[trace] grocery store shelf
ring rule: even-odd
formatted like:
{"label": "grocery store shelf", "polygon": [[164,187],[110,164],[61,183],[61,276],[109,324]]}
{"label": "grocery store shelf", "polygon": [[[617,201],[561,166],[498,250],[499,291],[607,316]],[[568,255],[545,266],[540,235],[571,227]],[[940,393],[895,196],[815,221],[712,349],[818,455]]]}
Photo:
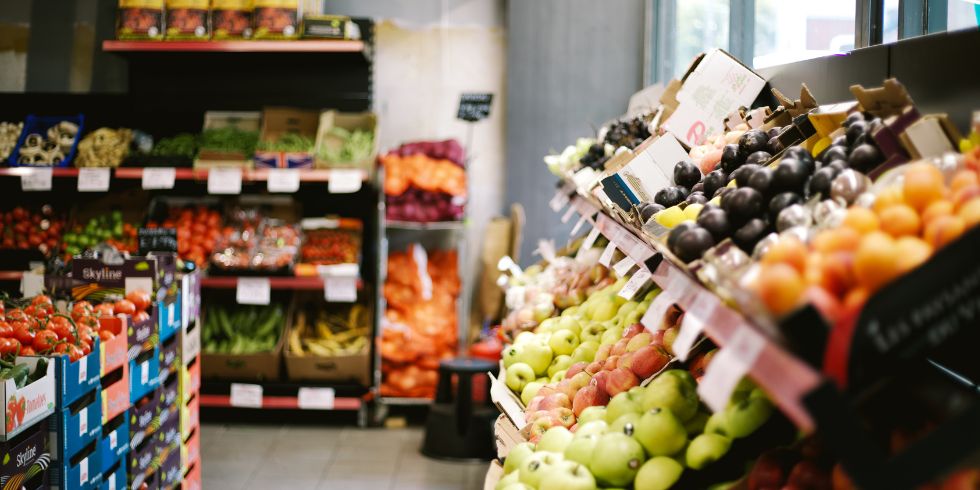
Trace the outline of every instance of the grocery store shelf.
{"label": "grocery store shelf", "polygon": [[465,226],[465,222],[461,221],[453,221],[431,222],[426,223],[420,222],[401,221],[395,220],[386,221],[386,228],[392,230],[413,230],[417,231],[422,230],[462,230]]}
{"label": "grocery store shelf", "polygon": [[[298,397],[294,396],[263,396],[261,409],[312,409],[310,408],[300,407]],[[200,403],[202,407],[223,407],[252,408],[250,407],[241,407],[232,404],[230,395],[200,394]],[[311,408],[315,410],[359,410],[363,402],[360,398],[339,397],[334,399],[333,408]]]}
{"label": "grocery store shelf", "polygon": [[51,168],[53,177],[77,177],[79,172],[79,168],[65,167],[10,167],[6,168],[0,168],[0,176],[19,176],[30,173],[37,168]]}
{"label": "grocery store shelf", "polygon": [[358,40],[314,40],[292,41],[266,40],[238,41],[139,41],[107,40],[102,43],[102,51],[119,53],[134,52],[224,52],[257,53],[263,52],[274,53],[356,53],[363,52],[365,48],[365,42]]}
{"label": "grocery store shelf", "polygon": [[0,281],[19,281],[23,276],[23,271],[0,271]]}
{"label": "grocery store shelf", "polygon": [[427,398],[419,398],[397,397],[380,397],[378,401],[383,405],[396,406],[424,406],[432,404],[433,399]]}
{"label": "grocery store shelf", "polygon": [[[327,182],[331,180],[331,175],[337,170],[329,169],[299,169],[300,182]],[[190,180],[207,181],[209,169],[175,168],[175,180]],[[270,169],[242,169],[242,181],[247,182],[262,182],[268,180]],[[144,169],[137,167],[123,167],[114,169],[114,177],[118,179],[142,179]],[[68,167],[54,167],[51,175],[56,178],[78,177],[79,169]],[[0,168],[0,176],[19,176],[41,167],[13,167],[11,168]],[[361,170],[353,170],[361,173],[362,182],[369,179],[368,173]]]}

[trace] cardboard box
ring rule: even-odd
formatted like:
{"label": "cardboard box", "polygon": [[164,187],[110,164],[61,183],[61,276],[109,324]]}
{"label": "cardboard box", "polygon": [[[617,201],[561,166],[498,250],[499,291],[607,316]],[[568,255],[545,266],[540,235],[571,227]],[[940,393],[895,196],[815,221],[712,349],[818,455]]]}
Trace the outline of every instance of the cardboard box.
{"label": "cardboard box", "polygon": [[71,404],[90,391],[95,388],[100,387],[101,367],[101,359],[100,340],[96,337],[91,353],[71,363],[67,354],[48,356],[49,361],[55,365],[56,395],[58,406],[63,408]]}
{"label": "cardboard box", "polygon": [[164,37],[164,0],[119,0],[116,35],[120,39],[151,39],[158,40]]}
{"label": "cardboard box", "polygon": [[174,376],[169,379],[167,383],[162,385],[159,389],[159,400],[160,402],[157,409],[160,413],[170,410],[174,410],[174,418],[177,418],[176,410],[180,405],[180,397],[178,377]]}
{"label": "cardboard box", "polygon": [[127,411],[131,405],[129,371],[129,364],[128,362],[106,377],[103,382],[109,382],[103,386],[101,393],[102,413],[103,416],[102,423],[105,424],[111,419]]}
{"label": "cardboard box", "polygon": [[483,486],[484,490],[494,490],[497,484],[504,475],[503,467],[497,460],[491,461],[491,462],[486,474],[484,484]]}
{"label": "cardboard box", "polygon": [[0,427],[0,435],[4,441],[10,440],[35,424],[45,419],[54,412],[56,407],[55,372],[55,364],[48,359],[37,357],[16,357],[16,364],[26,364],[33,373],[40,360],[44,359],[47,364],[46,373],[40,378],[22,388],[18,389],[13,379],[4,380],[0,385],[0,399],[10,401],[16,400],[19,408],[16,414],[12,413],[8,410],[4,410],[3,423]]}
{"label": "cardboard box", "polygon": [[211,17],[212,35],[214,40],[246,39],[252,36],[252,0],[211,0]]}
{"label": "cardboard box", "polygon": [[159,376],[161,385],[172,379],[176,390],[178,369],[180,364],[180,348],[182,344],[179,334],[162,343],[160,350],[159,357],[160,372]]}
{"label": "cardboard box", "polygon": [[128,483],[130,488],[139,488],[145,481],[149,488],[156,488],[152,475],[152,464],[156,455],[157,446],[153,438],[147,438],[130,451],[128,458],[128,466],[127,471]]}
{"label": "cardboard box", "polygon": [[[129,451],[130,435],[129,416],[123,412],[102,426],[99,446],[101,465],[101,471],[104,475],[112,473],[112,468],[125,458],[126,453]],[[122,465],[125,470],[125,463]]]}
{"label": "cardboard box", "polygon": [[[13,439],[0,443],[0,453],[10,456],[0,462],[0,475],[15,481],[22,481],[17,488],[37,488],[46,487],[48,474],[45,470],[47,466],[46,461],[50,455],[47,446],[47,426],[42,422],[23,432]],[[29,478],[22,480],[29,472],[34,474]],[[45,459],[43,464],[37,464],[43,456]]]}
{"label": "cardboard box", "polygon": [[279,340],[271,351],[248,354],[231,354],[202,352],[201,357],[201,372],[203,377],[209,379],[258,380],[274,380],[280,377],[283,346],[286,338],[285,334],[291,322],[292,314],[292,307],[286,313],[285,327]]}
{"label": "cardboard box", "polygon": [[183,477],[183,473],[181,463],[181,456],[179,447],[174,447],[165,452],[165,457],[162,458],[162,462],[157,473],[161,488],[172,488],[180,483]]}
{"label": "cardboard box", "polygon": [[659,190],[673,185],[673,168],[680,161],[691,161],[689,155],[675,138],[668,133],[655,140],[611,176],[601,180],[607,197],[615,203],[625,212],[629,212],[634,204],[651,201]]}
{"label": "cardboard box", "polygon": [[311,168],[313,164],[313,152],[315,145],[307,151],[281,151],[261,150],[263,143],[273,144],[285,135],[292,134],[307,138],[314,144],[318,133],[318,119],[317,112],[313,110],[279,107],[271,107],[263,110],[262,117],[262,125],[259,138],[260,143],[255,152],[254,159],[255,168]]}
{"label": "cardboard box", "polygon": [[298,0],[253,0],[253,35],[255,39],[296,39],[300,35]]}
{"label": "cardboard box", "polygon": [[310,15],[308,14],[303,16],[301,27],[301,34],[303,38],[316,39],[356,39],[360,38],[360,32],[358,27],[348,16],[336,15]]}
{"label": "cardboard box", "polygon": [[287,350],[284,354],[288,379],[295,381],[318,381],[355,382],[370,387],[370,352],[346,356],[321,357],[312,355],[300,356],[291,355]]}
{"label": "cardboard box", "polygon": [[[316,157],[315,168],[355,168],[373,172],[376,167],[375,163],[377,159],[379,137],[377,115],[372,112],[354,113],[345,113],[331,110],[320,113],[314,153]],[[326,148],[338,148],[344,140],[331,134],[331,130],[336,127],[347,131],[364,130],[373,133],[373,147],[370,154],[359,160],[348,162],[336,162],[326,159],[323,153]]]}
{"label": "cardboard box", "polygon": [[[100,369],[99,367],[100,376],[105,376],[111,372],[127,365],[128,357],[128,339],[126,335],[118,335],[106,342],[100,341],[99,359]],[[108,327],[112,325],[112,328],[123,333],[128,330],[125,319],[117,317],[104,317],[99,319],[100,327]]]}
{"label": "cardboard box", "polygon": [[181,350],[180,361],[183,367],[194,361],[199,357],[201,346],[201,329],[197,322],[193,322],[180,333]]}
{"label": "cardboard box", "polygon": [[[256,138],[257,141],[261,123],[261,113],[249,111],[207,111],[205,115],[203,131],[230,128],[247,134]],[[229,150],[201,147],[194,161],[194,168],[233,167],[252,168],[254,148],[249,151],[243,150]]]}
{"label": "cardboard box", "polygon": [[159,345],[150,350],[142,352],[134,359],[129,362],[130,394],[130,400],[135,403],[136,401],[145,396],[159,386],[160,367],[159,356]]}
{"label": "cardboard box", "polygon": [[178,297],[163,300],[156,303],[159,314],[159,322],[160,340],[165,341],[170,339],[176,333],[180,330],[181,324],[180,314],[181,312]]}
{"label": "cardboard box", "polygon": [[[66,461],[94,441],[100,439],[102,423],[100,387],[75,402],[49,416],[48,423],[50,450],[53,458],[59,460]],[[100,468],[93,468],[93,474],[101,473]]]}
{"label": "cardboard box", "polygon": [[179,388],[180,392],[181,404],[186,405],[194,395],[198,394],[201,386],[201,363],[197,357],[189,364],[181,367],[180,384]]}
{"label": "cardboard box", "polygon": [[198,430],[200,426],[200,414],[199,395],[193,397],[187,404],[181,407],[180,412],[180,426],[181,436],[185,441],[189,438],[193,431]]}
{"label": "cardboard box", "polygon": [[115,462],[108,470],[103,473],[100,486],[99,487],[100,490],[120,490],[126,488],[127,480],[127,461],[125,457]]}
{"label": "cardboard box", "polygon": [[93,440],[83,450],[66,460],[52,459],[50,466],[51,482],[54,487],[66,490],[85,490],[98,488],[101,482],[101,475],[99,471],[101,464],[97,441]]}
{"label": "cardboard box", "polygon": [[182,490],[202,490],[201,463],[199,462],[186,470],[183,482],[181,486]]}
{"label": "cardboard box", "polygon": [[190,468],[191,466],[200,462],[200,430],[194,430],[191,434],[181,445],[181,460],[182,468],[186,470]]}

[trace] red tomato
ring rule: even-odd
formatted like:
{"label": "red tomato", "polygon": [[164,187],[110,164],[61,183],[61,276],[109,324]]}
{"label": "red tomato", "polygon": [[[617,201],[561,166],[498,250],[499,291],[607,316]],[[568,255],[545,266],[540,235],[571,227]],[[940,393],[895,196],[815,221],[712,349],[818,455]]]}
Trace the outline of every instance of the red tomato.
{"label": "red tomato", "polygon": [[0,356],[6,357],[7,355],[14,354],[14,355],[19,351],[20,343],[14,338],[0,338]]}
{"label": "red tomato", "polygon": [[35,349],[30,346],[26,346],[21,348],[20,353],[21,356],[33,356],[37,355]]}
{"label": "red tomato", "polygon": [[55,332],[59,340],[65,340],[69,342],[75,342],[75,329],[69,324],[59,324],[54,326],[50,329]]}
{"label": "red tomato", "polygon": [[81,342],[81,347],[82,356],[86,356],[91,353],[92,349],[92,345],[91,342]]}
{"label": "red tomato", "polygon": [[134,290],[126,294],[126,300],[132,303],[137,311],[144,311],[149,308],[151,300],[150,294],[143,290]]}
{"label": "red tomato", "polygon": [[136,308],[133,302],[123,299],[115,302],[113,308],[114,314],[121,314],[132,315],[136,312]]}
{"label": "red tomato", "polygon": [[37,332],[32,345],[33,349],[38,352],[46,352],[54,348],[54,346],[59,340],[58,336],[53,330],[42,330]]}
{"label": "red tomato", "polygon": [[0,321],[0,337],[11,337],[13,334],[13,327],[8,323],[4,321]]}
{"label": "red tomato", "polygon": [[81,327],[78,331],[78,341],[86,344],[91,345],[93,340],[93,333],[91,329],[81,329]]}
{"label": "red tomato", "polygon": [[115,338],[115,334],[111,331],[107,329],[103,330],[100,330],[99,333],[100,340],[103,342],[106,342]]}
{"label": "red tomato", "polygon": [[114,305],[111,303],[102,303],[95,306],[95,312],[98,317],[114,316]]}
{"label": "red tomato", "polygon": [[14,337],[18,340],[20,344],[27,345],[32,345],[36,335],[34,331],[25,324],[21,323],[14,331]]}
{"label": "red tomato", "polygon": [[78,360],[86,354],[83,351],[80,347],[73,344],[67,344],[66,353],[68,354],[70,362],[74,362]]}
{"label": "red tomato", "polygon": [[41,294],[34,297],[31,302],[31,305],[35,306],[41,304],[51,304],[52,302],[50,297],[46,295]]}
{"label": "red tomato", "polygon": [[150,319],[150,315],[144,311],[137,311],[133,316],[133,324],[139,324],[144,322]]}
{"label": "red tomato", "polygon": [[26,320],[27,316],[22,309],[16,308],[9,310],[6,314],[6,320],[9,322],[20,320]]}

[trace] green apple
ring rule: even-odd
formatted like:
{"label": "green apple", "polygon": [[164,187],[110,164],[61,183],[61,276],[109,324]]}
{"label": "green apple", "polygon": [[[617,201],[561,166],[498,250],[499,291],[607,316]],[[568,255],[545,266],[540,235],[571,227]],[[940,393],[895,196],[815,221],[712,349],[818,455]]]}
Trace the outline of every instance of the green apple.
{"label": "green apple", "polygon": [[670,369],[662,373],[665,379],[668,378],[675,378],[676,380],[684,382],[688,386],[692,388],[696,388],[697,383],[693,376],[687,370],[683,369]]}
{"label": "green apple", "polygon": [[750,397],[737,404],[728,406],[725,411],[726,415],[728,435],[733,438],[740,438],[748,436],[757,430],[768,420],[772,413],[773,407],[770,401],[764,398],[752,398]]}
{"label": "green apple", "polygon": [[523,362],[532,368],[533,372],[537,375],[544,375],[551,363],[553,358],[553,353],[550,347],[545,343],[536,340],[523,345],[523,348],[520,353],[519,362]]}
{"label": "green apple", "polygon": [[749,377],[743,377],[733,390],[729,400],[730,404],[738,403],[750,397],[753,391],[757,389],[755,384]]}
{"label": "green apple", "polygon": [[617,326],[608,329],[601,335],[600,340],[600,344],[604,345],[607,344],[615,344],[622,336],[623,329]]}
{"label": "green apple", "polygon": [[636,309],[640,302],[634,301],[627,301],[621,305],[617,311],[617,316],[624,316],[632,311]]}
{"label": "green apple", "polygon": [[540,333],[553,332],[557,329],[558,323],[558,318],[548,318],[543,321],[535,328],[535,332]]}
{"label": "green apple", "polygon": [[511,485],[517,484],[521,484],[519,480],[519,471],[513,471],[504,475],[496,484],[494,488],[496,490],[502,490],[506,488]]}
{"label": "green apple", "polygon": [[583,410],[578,417],[578,424],[581,425],[593,421],[606,421],[607,406],[590,406]]}
{"label": "green apple", "polygon": [[575,461],[564,460],[550,468],[538,487],[538,490],[596,490],[596,481],[585,465]]}
{"label": "green apple", "polygon": [[551,467],[563,460],[563,455],[561,454],[539,450],[526,459],[519,469],[519,481],[533,488],[538,488],[544,476],[547,474]]}
{"label": "green apple", "polygon": [[516,345],[522,345],[533,341],[539,337],[534,332],[528,331],[524,331],[526,332],[522,332],[515,337],[513,344]]}
{"label": "green apple", "polygon": [[626,413],[634,413],[638,414],[642,412],[642,408],[639,402],[627,392],[621,392],[614,396],[607,405],[606,410],[606,421],[610,424]]}
{"label": "green apple", "polygon": [[731,446],[731,439],[717,434],[700,434],[692,440],[687,448],[685,455],[685,460],[686,466],[696,470],[702,469],[724,456]]}
{"label": "green apple", "polygon": [[[533,319],[539,323],[549,318],[554,314],[555,308],[552,298],[542,298],[540,294],[533,308]],[[547,294],[543,296],[552,296]]]}
{"label": "green apple", "polygon": [[643,298],[643,302],[648,302],[646,303],[652,302],[653,299],[663,291],[659,287],[655,287],[645,294]]}
{"label": "green apple", "polygon": [[610,433],[614,432],[618,433],[622,433],[626,435],[633,436],[641,417],[639,413],[627,412],[622,415],[610,424],[607,432]]}
{"label": "green apple", "polygon": [[577,428],[574,434],[574,438],[584,437],[593,435],[597,436],[606,433],[609,427],[607,423],[603,420],[594,420],[583,423],[581,419],[579,419]]}
{"label": "green apple", "polygon": [[646,386],[637,386],[630,388],[627,392],[633,400],[638,402],[642,404],[642,400],[646,390]]}
{"label": "green apple", "polygon": [[687,442],[687,433],[683,425],[668,408],[655,408],[644,413],[640,419],[635,431],[634,436],[650,456],[670,456],[681,450]]}
{"label": "green apple", "polygon": [[523,350],[521,345],[515,344],[507,346],[502,352],[502,356],[503,364],[505,368],[509,368],[513,364],[517,362]]}
{"label": "green apple", "polygon": [[693,436],[705,432],[705,427],[710,415],[709,413],[699,409],[698,412],[690,419],[684,423],[685,428],[689,436]]}
{"label": "green apple", "polygon": [[578,316],[579,306],[572,306],[567,308],[563,311],[562,312],[560,316],[563,318],[568,317],[574,317]]}
{"label": "green apple", "polygon": [[[524,406],[528,406],[533,398],[538,392],[545,384],[539,381],[533,381],[529,382],[525,385],[520,393],[520,398]],[[508,372],[509,375],[509,369]]]}
{"label": "green apple", "polygon": [[505,474],[509,474],[520,467],[524,461],[534,453],[534,445],[529,442],[521,442],[512,447],[506,456],[503,467]]}
{"label": "green apple", "polygon": [[578,336],[581,332],[582,328],[582,323],[579,317],[575,316],[563,316],[559,318],[557,329],[563,329],[570,330]]}
{"label": "green apple", "polygon": [[506,368],[505,384],[515,393],[521,393],[526,385],[535,380],[535,374],[532,368],[524,362],[518,362]]}
{"label": "green apple", "polygon": [[699,399],[695,388],[676,376],[666,374],[671,371],[667,371],[656,378],[647,388],[641,404],[644,410],[650,410],[654,408],[668,408],[681,421],[687,421],[696,414],[699,404]]}
{"label": "green apple", "polygon": [[652,458],[642,465],[636,476],[633,486],[634,490],[666,490],[672,487],[679,479],[685,468],[675,460],[668,457],[660,456]]}
{"label": "green apple", "polygon": [[600,484],[607,486],[614,486],[625,487],[631,484],[645,457],[642,446],[634,439],[621,433],[611,432],[600,437],[593,452],[593,457],[589,464],[589,469]]}
{"label": "green apple", "polygon": [[640,307],[637,308],[625,315],[622,320],[621,325],[627,326],[635,324],[640,322],[642,318],[646,311],[646,305],[641,303]]}
{"label": "green apple", "polygon": [[579,362],[592,362],[599,348],[599,343],[594,340],[583,340],[573,352],[571,356],[572,363]]}
{"label": "green apple", "polygon": [[548,345],[556,356],[565,355],[570,356],[578,346],[580,342],[577,335],[570,330],[562,329],[554,332],[549,339]]}
{"label": "green apple", "polygon": [[580,437],[577,430],[575,439],[566,447],[564,454],[565,459],[575,461],[583,464],[587,464],[591,461],[594,449],[598,441],[602,434],[592,434]]}
{"label": "green apple", "polygon": [[562,426],[556,426],[547,430],[540,438],[536,446],[536,451],[546,451],[558,453],[563,453],[568,444],[571,442],[574,436],[568,429]]}
{"label": "green apple", "polygon": [[720,411],[711,415],[708,419],[703,430],[704,433],[709,433],[722,435],[727,437],[731,437],[728,427],[727,412],[725,411]]}
{"label": "green apple", "polygon": [[606,329],[606,326],[599,322],[592,322],[584,327],[580,334],[580,341],[583,342],[591,341],[598,342]]}
{"label": "green apple", "polygon": [[533,381],[537,382],[541,382],[539,383],[548,384],[546,383],[550,382],[550,378],[547,376],[540,376]]}
{"label": "green apple", "polygon": [[501,490],[535,490],[534,488],[524,484],[518,481],[510,484],[500,489]]}
{"label": "green apple", "polygon": [[555,384],[559,383],[560,382],[565,379],[567,372],[567,370],[562,370],[564,371],[559,371],[554,374],[550,379],[550,383]]}
{"label": "green apple", "polygon": [[592,311],[592,320],[601,322],[604,321],[609,320],[615,317],[618,307],[614,296],[612,297],[608,296],[600,302]]}
{"label": "green apple", "polygon": [[547,370],[547,374],[549,378],[559,371],[566,371],[573,362],[570,355],[563,354],[555,356]]}

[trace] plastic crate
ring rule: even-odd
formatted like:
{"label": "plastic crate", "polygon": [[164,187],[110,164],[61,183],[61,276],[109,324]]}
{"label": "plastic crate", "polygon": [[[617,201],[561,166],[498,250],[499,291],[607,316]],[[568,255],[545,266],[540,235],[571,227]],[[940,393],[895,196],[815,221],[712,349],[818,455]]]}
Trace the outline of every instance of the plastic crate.
{"label": "plastic crate", "polygon": [[[23,166],[34,167],[40,166],[49,167],[68,167],[73,160],[77,152],[77,147],[82,135],[84,131],[84,115],[78,114],[74,116],[46,116],[28,115],[24,122],[24,127],[13,150],[8,158],[8,164],[12,167],[19,167]],[[20,155],[20,150],[28,136],[32,134],[40,134],[43,138],[47,138],[46,134],[48,129],[58,124],[63,121],[68,121],[78,125],[78,131],[72,144],[69,151],[65,154],[63,160],[57,164],[51,165],[27,165],[18,163],[18,159]]]}

